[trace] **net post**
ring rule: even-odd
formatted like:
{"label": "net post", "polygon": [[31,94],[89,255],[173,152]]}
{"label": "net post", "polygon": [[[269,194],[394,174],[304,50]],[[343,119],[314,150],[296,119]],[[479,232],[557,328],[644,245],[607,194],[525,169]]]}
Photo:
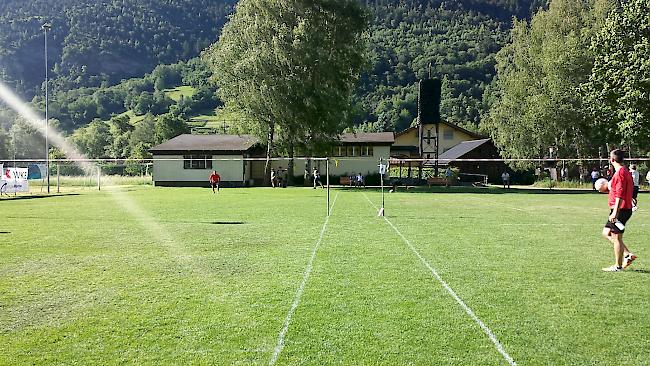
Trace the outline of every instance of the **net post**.
{"label": "net post", "polygon": [[97,170],[97,183],[98,191],[101,191],[101,169],[98,163]]}
{"label": "net post", "polygon": [[[381,215],[382,217],[385,216],[385,205],[384,186],[384,173],[383,175],[381,171],[380,173],[381,189],[382,198]],[[382,157],[380,160],[380,164],[383,165],[384,160]]]}
{"label": "net post", "polygon": [[60,164],[61,163],[57,162],[57,193],[60,193]]}
{"label": "net post", "polygon": [[326,173],[327,197],[327,216],[329,217],[331,213],[330,206],[330,183],[329,164],[329,156],[326,160]]}

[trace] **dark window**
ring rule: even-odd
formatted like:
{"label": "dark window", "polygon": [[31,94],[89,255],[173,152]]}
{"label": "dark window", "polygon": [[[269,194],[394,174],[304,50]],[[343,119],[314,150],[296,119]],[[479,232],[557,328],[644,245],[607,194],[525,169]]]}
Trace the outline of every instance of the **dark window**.
{"label": "dark window", "polygon": [[346,150],[346,148],[345,147],[337,146],[333,148],[333,156],[337,157],[341,157],[345,156]]}
{"label": "dark window", "polygon": [[453,140],[454,138],[454,131],[452,130],[446,130],[445,132],[444,130],[443,136],[444,140]]}
{"label": "dark window", "polygon": [[368,146],[359,146],[360,156],[368,156]]}
{"label": "dark window", "polygon": [[212,156],[206,155],[188,155],[184,157],[184,169],[195,169],[199,170],[212,169]]}

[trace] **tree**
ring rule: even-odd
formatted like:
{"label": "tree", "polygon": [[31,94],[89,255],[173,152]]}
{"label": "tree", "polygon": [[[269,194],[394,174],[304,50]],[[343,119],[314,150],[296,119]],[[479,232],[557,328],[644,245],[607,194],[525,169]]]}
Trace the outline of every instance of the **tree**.
{"label": "tree", "polygon": [[2,127],[1,129],[0,127],[0,160],[7,160],[11,158],[10,152],[11,148],[11,141],[9,136]]}
{"label": "tree", "polygon": [[589,153],[588,149],[593,146],[592,121],[586,117],[584,102],[579,93],[582,84],[587,81],[593,65],[593,54],[589,48],[591,38],[603,23],[604,19],[612,6],[612,0],[591,0],[587,1],[553,0],[548,10],[537,13],[529,24],[525,21],[515,21],[512,33],[512,41],[497,54],[497,77],[489,98],[494,102],[482,127],[492,138],[504,157],[511,158],[541,158],[547,155],[549,147],[556,146],[560,156],[583,157]]}
{"label": "tree", "polygon": [[350,100],[364,62],[364,41],[362,36],[367,26],[366,15],[356,0],[243,0],[238,3],[235,14],[224,28],[219,41],[204,54],[204,59],[211,65],[221,98],[230,109],[240,112],[248,118],[257,122],[255,131],[264,137],[267,145],[266,180],[270,178],[270,159],[274,152],[274,144],[278,139],[277,132],[291,156],[298,140],[310,139],[312,144],[324,138],[331,138],[341,131],[349,118],[351,104]]}
{"label": "tree", "polygon": [[130,154],[130,144],[129,146],[130,135],[134,128],[129,122],[129,116],[115,116],[108,123],[110,133],[112,137],[112,143],[107,149],[110,156],[116,158],[128,157]]}
{"label": "tree", "polygon": [[621,10],[612,13],[602,30],[595,37],[591,50],[595,55],[595,62],[589,80],[584,89],[595,124],[595,129],[607,135],[609,141],[615,144],[626,145],[647,146],[650,140],[650,4],[647,0],[631,0],[623,3]]}
{"label": "tree", "polygon": [[131,153],[130,157],[139,159],[152,157],[148,150],[155,145],[155,135],[153,132],[155,129],[155,119],[152,114],[147,114],[143,120],[137,123],[134,129],[131,133],[129,143]]}
{"label": "tree", "polygon": [[8,153],[13,159],[14,155],[18,159],[44,159],[45,155],[45,142],[44,138],[38,130],[30,123],[21,117],[17,117],[10,129],[8,134],[11,140]]}
{"label": "tree", "polygon": [[98,119],[95,119],[85,127],[78,129],[72,136],[72,140],[79,150],[89,158],[94,159],[104,158],[107,157],[109,148],[112,143],[112,137],[109,126],[107,123]]}
{"label": "tree", "polygon": [[183,134],[189,133],[190,130],[185,120],[177,116],[168,113],[161,116],[156,119],[154,128],[155,132],[155,143],[159,144],[166,141]]}

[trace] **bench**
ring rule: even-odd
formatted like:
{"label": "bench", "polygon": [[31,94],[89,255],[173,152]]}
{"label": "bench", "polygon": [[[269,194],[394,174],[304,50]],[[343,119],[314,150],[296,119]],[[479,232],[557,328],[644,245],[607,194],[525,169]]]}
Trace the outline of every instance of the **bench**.
{"label": "bench", "polygon": [[427,180],[427,184],[430,188],[433,185],[447,185],[447,179],[443,177],[428,177]]}
{"label": "bench", "polygon": [[340,179],[339,184],[345,186],[349,186],[351,185],[351,181],[349,177],[345,176],[341,176]]}

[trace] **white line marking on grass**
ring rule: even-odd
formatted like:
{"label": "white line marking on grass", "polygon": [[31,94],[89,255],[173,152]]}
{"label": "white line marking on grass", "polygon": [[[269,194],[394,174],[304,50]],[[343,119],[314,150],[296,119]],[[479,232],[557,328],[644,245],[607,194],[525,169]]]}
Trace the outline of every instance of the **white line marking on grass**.
{"label": "white line marking on grass", "polygon": [[[385,215],[384,219],[403,240],[411,250],[430,271],[432,274],[465,311],[480,327],[493,343],[497,349],[508,363],[513,366],[516,366],[514,359],[506,352],[502,345],[491,330],[483,323],[473,311],[440,276],[434,267],[430,265],[428,261],[423,257],[411,243],[396,227]],[[369,203],[377,210],[378,208],[368,197],[364,192],[364,196]]]}
{"label": "white line marking on grass", "polygon": [[[284,345],[284,341],[293,316],[300,302],[304,289],[312,271],[317,252],[324,236],[330,217],[331,216],[327,216],[320,233],[319,239],[313,249],[310,259],[303,275],[302,281],[296,293],[294,300],[288,313],[287,314],[284,324],[279,334],[277,343],[272,357],[269,363],[270,366],[275,365],[279,356],[283,349]],[[339,192],[337,192],[330,209],[330,215],[335,205]]]}

